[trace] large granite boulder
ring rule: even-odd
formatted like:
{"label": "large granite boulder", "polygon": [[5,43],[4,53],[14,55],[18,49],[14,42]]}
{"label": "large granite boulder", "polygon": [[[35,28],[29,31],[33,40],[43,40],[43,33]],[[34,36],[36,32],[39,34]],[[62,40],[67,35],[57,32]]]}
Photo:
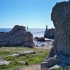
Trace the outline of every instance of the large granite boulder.
{"label": "large granite boulder", "polygon": [[33,39],[33,35],[29,32],[26,31],[25,27],[17,25],[15,26],[14,27],[10,32],[0,32],[0,46],[20,46],[33,47],[34,46]]}
{"label": "large granite boulder", "polygon": [[70,66],[69,68],[70,64],[70,1],[65,2],[67,1],[65,1],[63,2],[57,3],[53,8],[51,16],[52,21],[53,21],[55,27],[55,31],[56,35],[55,33],[55,39],[54,44],[55,50],[51,51],[54,52],[56,49],[56,52],[53,57],[50,57],[46,59],[46,63],[44,63],[46,64],[42,63],[43,67],[45,66],[49,68],[57,64],[58,65],[62,67],[63,69],[64,70],[70,70]]}
{"label": "large granite boulder", "polygon": [[53,28],[49,29],[46,29],[44,35],[45,38],[54,39],[55,35],[55,29]]}

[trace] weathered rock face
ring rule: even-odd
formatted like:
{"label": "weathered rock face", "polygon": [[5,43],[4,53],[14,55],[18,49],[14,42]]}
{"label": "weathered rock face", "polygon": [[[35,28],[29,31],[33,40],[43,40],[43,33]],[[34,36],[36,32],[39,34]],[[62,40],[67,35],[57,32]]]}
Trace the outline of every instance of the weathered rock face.
{"label": "weathered rock face", "polygon": [[45,32],[44,36],[45,38],[54,39],[55,35],[55,29],[53,28],[51,29],[46,29]]}
{"label": "weathered rock face", "polygon": [[52,16],[51,18],[54,24],[56,31],[55,44],[56,49],[57,47],[57,53],[60,60],[65,64],[66,64],[66,63],[70,65],[70,2],[60,2],[62,3],[57,3],[53,8],[52,13],[51,17]]}
{"label": "weathered rock face", "polygon": [[25,27],[17,25],[9,32],[0,32],[0,46],[20,46],[33,47],[34,46],[33,39],[33,35],[29,32],[26,31]]}
{"label": "weathered rock face", "polygon": [[[54,47],[56,49],[52,50],[51,50],[50,54],[52,52],[54,54],[51,58],[52,53],[50,56],[50,58],[49,56],[47,60],[46,58],[46,63],[42,63],[43,66],[41,67],[45,67],[45,66],[49,68],[57,64],[64,68],[64,67],[68,67],[67,68],[66,70],[70,70],[68,68],[69,65],[70,67],[70,1],[66,2],[62,2],[58,3],[54,6],[52,11],[51,18],[54,24],[55,28],[55,34],[56,32],[55,36]],[[56,53],[53,52],[56,51]]]}

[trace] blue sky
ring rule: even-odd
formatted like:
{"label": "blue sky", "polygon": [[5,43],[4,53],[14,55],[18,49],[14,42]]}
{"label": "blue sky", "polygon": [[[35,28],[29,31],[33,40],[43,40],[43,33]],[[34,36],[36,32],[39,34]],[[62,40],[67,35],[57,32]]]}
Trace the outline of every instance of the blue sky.
{"label": "blue sky", "polygon": [[57,2],[61,2],[65,0],[0,0],[0,28],[11,28],[15,25],[19,25],[28,26],[31,28],[45,28],[45,27],[47,24],[49,28],[53,27],[53,24],[51,20],[51,14],[52,8]]}

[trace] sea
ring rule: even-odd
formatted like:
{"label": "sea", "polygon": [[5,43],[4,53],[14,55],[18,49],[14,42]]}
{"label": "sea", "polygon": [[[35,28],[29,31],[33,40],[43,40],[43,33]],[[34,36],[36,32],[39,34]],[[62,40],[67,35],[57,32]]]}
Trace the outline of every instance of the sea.
{"label": "sea", "polygon": [[[45,28],[29,28],[27,31],[31,32],[33,35],[33,37],[43,37],[44,36]],[[0,32],[7,32],[11,31],[11,28],[0,28]]]}
{"label": "sea", "polygon": [[[29,28],[27,31],[31,32],[33,34],[33,38],[38,37],[43,37],[44,36],[45,28]],[[0,28],[0,32],[7,32],[11,31],[11,28]],[[35,45],[40,46],[46,42],[38,42],[34,40]]]}

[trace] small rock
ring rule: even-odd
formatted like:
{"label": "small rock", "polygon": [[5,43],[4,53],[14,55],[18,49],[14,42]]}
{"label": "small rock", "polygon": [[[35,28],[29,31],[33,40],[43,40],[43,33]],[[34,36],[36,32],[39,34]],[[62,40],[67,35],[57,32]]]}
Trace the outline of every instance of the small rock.
{"label": "small rock", "polygon": [[35,37],[34,39],[40,42],[45,42],[45,38],[44,37],[40,37],[39,39],[39,37]]}
{"label": "small rock", "polygon": [[29,63],[27,62],[25,62],[25,65],[29,65]]}
{"label": "small rock", "polygon": [[28,54],[35,54],[35,52],[34,51],[30,51],[29,50],[19,53],[19,56],[24,56]]}
{"label": "small rock", "polygon": [[19,54],[11,54],[13,55],[8,55],[11,56],[19,56]]}
{"label": "small rock", "polygon": [[1,61],[0,59],[0,65],[10,65],[8,64],[12,61],[7,61],[5,60]]}

